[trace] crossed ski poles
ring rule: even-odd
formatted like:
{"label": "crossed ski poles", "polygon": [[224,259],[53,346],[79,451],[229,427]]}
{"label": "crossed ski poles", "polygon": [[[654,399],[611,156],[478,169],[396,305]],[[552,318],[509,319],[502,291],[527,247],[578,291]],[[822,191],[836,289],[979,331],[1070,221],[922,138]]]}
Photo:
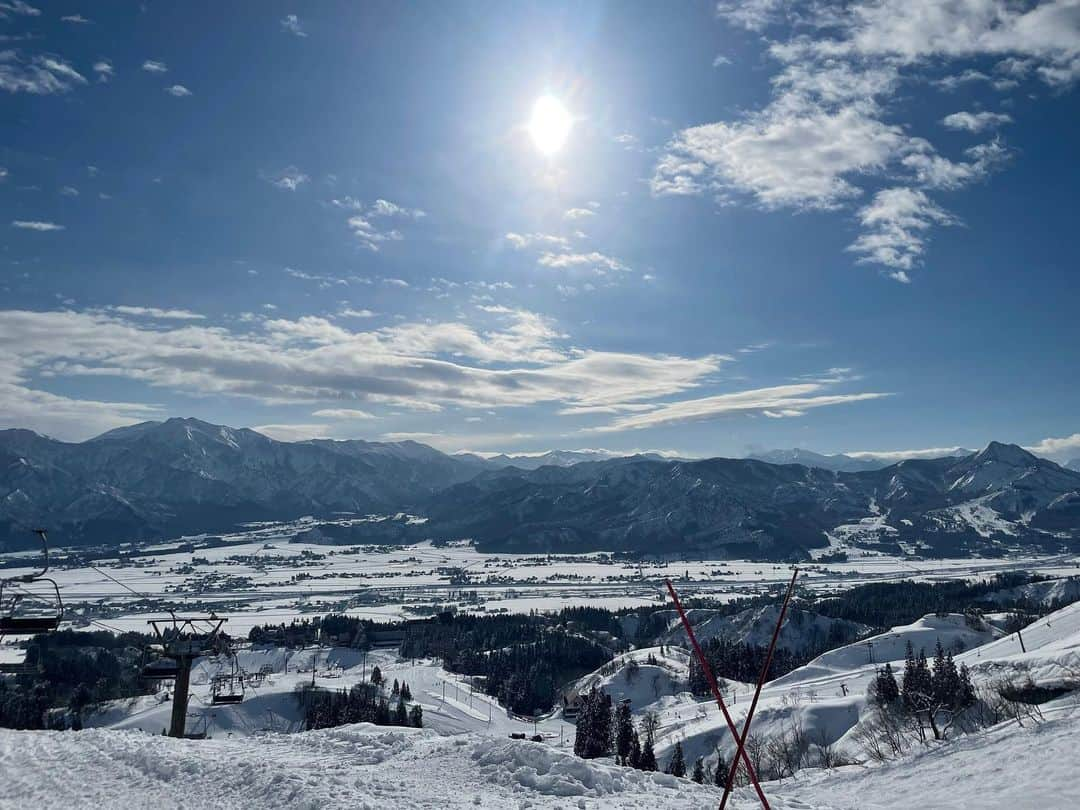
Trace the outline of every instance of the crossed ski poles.
{"label": "crossed ski poles", "polygon": [[795,567],[759,677],[753,698],[745,719],[741,735],[737,730],[724,701],[716,679],[707,661],[670,579],[665,579],[665,583],[713,695],[737,744],[737,749],[726,780],[725,789],[719,808],[723,810],[726,806],[739,765],[740,759],[744,762],[747,772],[764,810],[772,810],[761,787],[756,773],[745,749],[746,740],[759,697],[768,673],[773,655],[799,571]]}

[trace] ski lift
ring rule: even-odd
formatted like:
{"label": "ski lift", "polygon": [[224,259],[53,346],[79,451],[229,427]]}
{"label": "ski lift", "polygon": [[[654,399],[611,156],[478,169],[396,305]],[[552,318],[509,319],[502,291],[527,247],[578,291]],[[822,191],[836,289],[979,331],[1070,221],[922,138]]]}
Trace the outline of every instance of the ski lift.
{"label": "ski lift", "polygon": [[227,674],[220,674],[213,677],[211,683],[211,705],[234,705],[242,703],[244,698],[244,674],[239,668],[235,653],[231,653],[231,672]]}
{"label": "ski lift", "polygon": [[146,650],[144,656],[143,664],[140,671],[140,677],[149,680],[169,680],[177,678],[179,671],[179,664],[175,659],[166,657],[157,658],[152,660],[147,660]]}
{"label": "ski lift", "polygon": [[[41,571],[0,580],[0,635],[33,635],[56,631],[63,618],[64,608],[58,585],[53,579],[44,576],[49,568],[49,553],[45,529],[34,529],[42,541],[44,566]],[[51,586],[51,591],[38,592],[23,587],[42,581]]]}

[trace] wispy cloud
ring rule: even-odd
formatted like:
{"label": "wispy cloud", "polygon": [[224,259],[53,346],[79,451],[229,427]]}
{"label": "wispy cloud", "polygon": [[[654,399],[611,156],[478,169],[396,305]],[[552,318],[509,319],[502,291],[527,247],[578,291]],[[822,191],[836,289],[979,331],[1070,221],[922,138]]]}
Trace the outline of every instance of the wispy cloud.
{"label": "wispy cloud", "polygon": [[27,3],[22,0],[3,0],[0,4],[0,20],[10,15],[37,17],[41,15],[40,9]]}
{"label": "wispy cloud", "polygon": [[561,236],[539,233],[531,233],[521,234],[513,232],[507,232],[504,238],[514,249],[519,250],[536,245],[551,246],[569,250],[570,245],[569,240]]}
{"label": "wispy cloud", "polygon": [[977,133],[987,129],[994,129],[1004,124],[1012,123],[1013,119],[1007,114],[984,111],[974,113],[966,111],[962,111],[948,115],[942,120],[942,124],[949,129],[966,131]]}
{"label": "wispy cloud", "polygon": [[168,71],[167,65],[163,62],[155,60],[145,60],[141,67],[143,71],[154,73],[164,73]]}
{"label": "wispy cloud", "polygon": [[611,271],[628,272],[630,268],[617,259],[599,252],[594,251],[586,253],[561,253],[545,252],[538,258],[538,263],[543,266],[552,268],[589,267],[598,272]]}
{"label": "wispy cloud", "polygon": [[312,412],[313,417],[337,420],[371,420],[377,418],[374,414],[360,409],[354,409],[336,408],[334,409],[322,409]]}
{"label": "wispy cloud", "polygon": [[859,262],[873,262],[893,269],[889,276],[903,283],[910,282],[907,272],[919,263],[925,250],[926,232],[932,225],[951,225],[957,222],[955,218],[930,200],[924,192],[906,187],[898,187],[878,191],[872,203],[860,210],[858,219],[867,231],[846,249],[860,255]]}
{"label": "wispy cloud", "polygon": [[175,97],[187,97],[192,95],[192,93],[186,86],[179,84],[175,84],[165,88],[166,92]]}
{"label": "wispy cloud", "polygon": [[44,232],[65,230],[65,226],[47,221],[38,221],[14,220],[11,224],[14,228]]}
{"label": "wispy cloud", "polygon": [[267,403],[309,403],[321,408],[367,408],[378,405],[436,411],[449,405],[465,408],[520,407],[552,402],[567,407],[642,402],[695,389],[725,361],[719,356],[687,357],[594,351],[567,346],[569,340],[546,318],[523,309],[494,314],[500,324],[485,330],[463,322],[404,322],[378,329],[354,332],[320,316],[256,318],[227,327],[155,319],[153,324],[142,323],[143,313],[128,316],[117,311],[8,311],[0,313],[0,413],[22,415],[30,427],[44,423],[31,415],[41,392],[28,381],[43,373],[54,378],[102,377],[135,380],[152,387],[193,394],[244,397]]}
{"label": "wispy cloud", "polygon": [[801,417],[807,410],[883,398],[891,394],[876,392],[846,393],[822,393],[830,387],[829,382],[800,383],[742,391],[668,403],[643,412],[620,417],[607,424],[589,430],[596,432],[612,432],[643,429],[673,424],[714,419],[735,414],[759,414],[773,418]]}
{"label": "wispy cloud", "polygon": [[71,15],[67,15],[60,17],[61,21],[74,24],[89,24],[93,21],[79,14],[75,14]]}
{"label": "wispy cloud", "polygon": [[307,33],[303,29],[297,15],[293,14],[288,14],[280,22],[282,30],[298,37],[306,37]]}
{"label": "wispy cloud", "polygon": [[379,251],[382,243],[390,241],[400,241],[404,239],[404,233],[396,227],[384,227],[378,220],[416,221],[427,217],[426,212],[418,208],[411,208],[380,198],[369,204],[348,196],[331,200],[329,204],[345,210],[356,212],[345,221],[347,225],[362,246],[374,252]]}
{"label": "wispy cloud", "polygon": [[23,92],[38,95],[44,95],[68,92],[76,86],[87,84],[87,80],[65,60],[59,57],[46,55],[36,55],[27,60],[22,59],[18,53],[12,50],[0,51],[0,89],[13,93]]}
{"label": "wispy cloud", "polygon": [[98,76],[99,82],[108,82],[114,76],[115,72],[114,68],[110,61],[106,59],[101,59],[93,64],[92,69]]}
{"label": "wispy cloud", "polygon": [[564,213],[564,218],[570,220],[574,220],[587,218],[595,216],[595,212],[588,208],[571,208]]}
{"label": "wispy cloud", "polygon": [[274,186],[278,188],[291,191],[295,191],[303,185],[309,182],[310,177],[295,166],[289,166],[277,172],[261,174],[262,178]]}
{"label": "wispy cloud", "polygon": [[184,309],[165,309],[154,307],[148,307],[121,305],[115,305],[108,308],[112,311],[124,315],[165,320],[203,320],[206,316]]}

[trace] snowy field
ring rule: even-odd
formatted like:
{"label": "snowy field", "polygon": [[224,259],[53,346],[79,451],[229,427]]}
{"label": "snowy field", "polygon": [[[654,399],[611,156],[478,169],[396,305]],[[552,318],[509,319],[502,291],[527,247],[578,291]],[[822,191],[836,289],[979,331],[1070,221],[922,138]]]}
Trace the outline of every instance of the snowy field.
{"label": "snowy field", "polygon": [[[608,554],[542,555],[480,553],[466,541],[445,546],[330,545],[295,541],[298,535],[309,537],[315,522],[303,520],[290,523],[258,525],[232,535],[187,537],[164,543],[123,550],[123,554],[89,561],[85,550],[57,554],[53,574],[60,586],[72,625],[146,631],[146,619],[165,617],[169,609],[187,613],[212,611],[229,619],[227,631],[242,637],[252,626],[338,612],[373,620],[423,616],[450,607],[463,612],[514,612],[545,611],[573,605],[619,608],[667,602],[660,583],[665,576],[677,580],[681,595],[727,599],[769,591],[790,579],[789,565],[726,560],[619,561]],[[927,580],[986,576],[1005,571],[1030,571],[1062,576],[1077,573],[1080,561],[1075,555],[1014,556],[1004,559],[925,560],[913,555],[897,557],[862,551],[847,545],[857,527],[838,531],[832,550],[846,550],[848,562],[812,562],[804,565],[800,585],[822,594],[859,584],[909,578]],[[30,571],[30,567],[4,569],[3,577]],[[1,559],[35,561],[33,554],[18,554]]]}

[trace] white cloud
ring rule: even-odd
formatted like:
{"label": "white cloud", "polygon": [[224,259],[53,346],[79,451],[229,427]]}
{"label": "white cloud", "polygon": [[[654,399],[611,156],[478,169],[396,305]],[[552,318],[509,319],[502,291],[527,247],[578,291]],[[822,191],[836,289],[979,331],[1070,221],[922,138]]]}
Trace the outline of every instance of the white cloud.
{"label": "white cloud", "polygon": [[60,17],[61,21],[76,24],[90,24],[92,21],[84,17],[80,14],[74,14],[72,15],[67,15]]}
{"label": "white cloud", "polygon": [[608,424],[589,429],[595,432],[610,432],[643,429],[673,424],[714,419],[734,414],[763,414],[774,418],[800,416],[809,409],[845,404],[882,398],[890,394],[877,392],[838,394],[823,393],[830,386],[827,382],[819,381],[748,390],[663,404],[648,411],[619,417]]}
{"label": "white cloud", "polygon": [[373,216],[398,217],[405,217],[415,219],[419,219],[426,216],[426,212],[420,209],[411,209],[380,198],[375,200],[368,212]]}
{"label": "white cloud", "polygon": [[504,238],[515,250],[519,250],[536,245],[539,245],[568,250],[570,246],[569,240],[564,237],[540,233],[529,233],[523,234],[508,232]]}
{"label": "white cloud", "polygon": [[[694,390],[719,369],[725,358],[713,354],[696,358],[597,351],[567,347],[567,339],[545,317],[522,309],[497,314],[502,324],[486,331],[462,322],[407,322],[368,331],[349,331],[322,317],[258,318],[229,327],[155,320],[151,325],[116,311],[10,311],[0,312],[0,413],[32,414],[43,396],[31,379],[118,378],[185,394],[244,397],[270,404],[307,403],[324,408],[378,404],[433,412],[448,405],[467,408],[518,407],[550,403],[571,407],[642,402]],[[127,410],[110,411],[113,420],[126,418]],[[77,410],[77,400],[69,401],[65,414]],[[23,420],[32,427],[44,422]],[[129,409],[149,408],[128,404]]]}
{"label": "white cloud", "polygon": [[267,424],[253,427],[255,431],[277,441],[286,442],[299,442],[314,439],[321,439],[330,438],[330,427],[323,424]]}
{"label": "white cloud", "polygon": [[940,448],[933,448],[884,451],[862,451],[846,452],[845,455],[858,459],[881,459],[893,462],[897,462],[909,459],[932,459],[965,454],[969,452],[960,447]]}
{"label": "white cloud", "polygon": [[337,420],[370,420],[378,418],[375,415],[363,410],[353,409],[335,408],[337,409],[323,409],[312,412],[313,417]]}
{"label": "white cloud", "polygon": [[948,128],[956,130],[963,130],[975,133],[988,129],[993,129],[1013,121],[1011,115],[986,111],[974,113],[965,111],[961,111],[947,116],[942,120],[942,124]]}
{"label": "white cloud", "polygon": [[1080,457],[1080,433],[1075,433],[1069,436],[1056,438],[1045,438],[1036,444],[1024,448],[1035,454],[1051,457],[1064,462]]}
{"label": "white cloud", "polygon": [[164,309],[153,307],[147,307],[120,305],[109,307],[109,309],[122,315],[137,316],[166,320],[203,320],[206,316],[183,309]]}
{"label": "white cloud", "polygon": [[427,216],[422,209],[405,207],[381,198],[368,205],[354,198],[348,196],[330,201],[336,207],[358,212],[347,219],[346,224],[363,247],[375,252],[379,251],[381,244],[390,241],[402,241],[405,235],[397,228],[385,228],[375,223],[376,219],[402,219],[416,221]]}
{"label": "white cloud", "polygon": [[179,84],[175,84],[165,89],[166,92],[175,97],[187,97],[192,95],[192,92],[185,86]]}
{"label": "white cloud", "polygon": [[152,60],[145,60],[141,67],[143,71],[154,73],[162,73],[167,72],[168,69],[166,64],[160,61]]}
{"label": "white cloud", "polygon": [[595,212],[587,208],[571,208],[565,212],[564,217],[565,219],[572,220],[580,219],[595,216]]}
{"label": "white cloud", "polygon": [[64,196],[73,197],[77,197],[81,194],[77,188],[70,186],[64,186],[60,188],[59,193]]}
{"label": "white cloud", "polygon": [[92,69],[98,76],[99,82],[108,82],[115,74],[114,68],[109,60],[105,59],[101,59],[93,64]]}
{"label": "white cloud", "polygon": [[733,63],[731,58],[721,54],[716,56],[712,61],[712,65],[714,68],[729,65]]}
{"label": "white cloud", "polygon": [[782,17],[788,0],[718,0],[716,8],[717,14],[732,23],[749,30],[759,31],[776,22]]}
{"label": "white cloud", "polygon": [[893,278],[904,283],[910,281],[907,272],[920,263],[925,249],[925,233],[933,225],[956,225],[956,219],[929,199],[923,191],[906,187],[895,187],[878,191],[871,203],[859,211],[859,219],[866,232],[846,249],[860,255],[859,262],[881,264],[894,269]]}
{"label": "white cloud", "polygon": [[363,309],[345,308],[338,313],[339,317],[368,318],[375,317],[376,313],[368,309]]}
{"label": "white cloud", "polygon": [[44,55],[33,56],[29,61],[23,60],[14,50],[0,51],[0,89],[13,93],[24,92],[37,95],[44,95],[67,92],[76,86],[87,84],[87,80],[66,61],[59,57]]}
{"label": "white cloud", "polygon": [[0,166],[0,182],[3,182],[8,177],[9,173],[6,167]]}
{"label": "white cloud", "polygon": [[[926,139],[912,135],[906,123],[891,119],[901,107],[892,103],[902,82],[929,81],[948,91],[973,82],[985,82],[1004,92],[1030,76],[1056,86],[1080,79],[1080,17],[1076,0],[1046,0],[1014,3],[1001,0],[855,0],[845,3],[793,2],[786,0],[719,0],[716,13],[730,23],[759,32],[776,67],[771,100],[764,108],[676,132],[658,158],[650,185],[654,195],[713,195],[720,204],[732,204],[743,196],[762,208],[833,209],[851,206],[883,177],[893,184],[952,190],[982,179],[1003,163],[1009,152],[999,141],[971,148],[960,161],[943,155]],[[888,256],[895,278],[906,281],[913,251],[873,250],[881,234],[872,232],[859,243],[865,260]],[[977,133],[1012,121],[1006,114],[958,112],[944,119],[945,126]],[[969,65],[954,66],[954,61],[997,57],[992,75]],[[946,224],[946,219],[932,214],[922,223]],[[914,245],[911,228],[900,243]],[[937,78],[943,68],[957,71]]]}
{"label": "white cloud", "polygon": [[559,253],[545,252],[539,257],[538,262],[541,266],[560,269],[584,266],[588,266],[601,273],[605,270],[627,272],[631,269],[619,260],[601,253],[594,251],[587,253]]}
{"label": "white cloud", "polygon": [[862,193],[850,180],[854,176],[879,172],[910,145],[909,137],[896,125],[885,124],[857,106],[845,106],[832,110],[787,99],[739,122],[706,124],[681,131],[667,146],[667,151],[657,166],[650,186],[656,195],[735,191],[749,194],[763,207],[772,209],[783,207],[828,209]]}
{"label": "white cloud", "polygon": [[343,286],[347,286],[349,283],[347,279],[325,275],[315,274],[289,267],[284,268],[285,274],[300,280],[317,282],[321,289],[328,289],[336,285]]}
{"label": "white cloud", "polygon": [[57,231],[64,230],[65,226],[46,221],[37,221],[15,220],[10,224],[15,228],[31,230],[42,232]]}
{"label": "white cloud", "polygon": [[297,15],[293,14],[287,14],[280,22],[283,31],[287,32],[299,37],[306,37],[307,35],[303,29]]}
{"label": "white cloud", "polygon": [[294,191],[310,180],[309,176],[294,166],[288,166],[278,172],[271,174],[263,173],[261,177],[279,189]]}
{"label": "white cloud", "polygon": [[0,5],[0,20],[10,15],[29,16],[36,17],[41,15],[41,10],[21,0],[4,0]]}

